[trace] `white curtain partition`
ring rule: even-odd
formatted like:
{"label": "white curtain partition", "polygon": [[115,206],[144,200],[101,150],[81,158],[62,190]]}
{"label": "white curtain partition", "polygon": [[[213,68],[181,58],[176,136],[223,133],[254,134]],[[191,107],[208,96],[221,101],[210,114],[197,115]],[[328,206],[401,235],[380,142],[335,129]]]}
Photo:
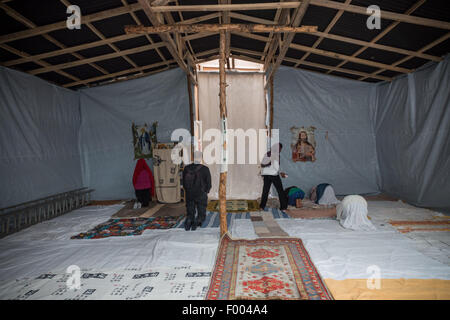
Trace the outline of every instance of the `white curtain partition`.
{"label": "white curtain partition", "polygon": [[[240,128],[245,131],[249,129],[265,129],[265,116],[264,75],[257,73],[227,73],[226,77],[227,117],[227,129],[236,129]],[[261,195],[262,187],[262,180],[259,167],[259,157],[257,157],[257,164],[249,164],[249,149],[248,138],[246,138],[246,164],[237,164],[237,139],[234,144],[234,150],[229,150],[229,155],[233,151],[235,162],[228,166],[227,183],[227,199],[256,199]],[[209,128],[221,129],[219,109],[219,73],[199,73],[198,77],[199,111],[199,118],[202,123],[203,135]],[[218,199],[218,193],[220,169],[220,164],[207,164],[211,172],[212,188],[208,198]],[[209,142],[203,141],[203,150],[214,141]],[[258,144],[266,146],[265,138],[262,144]],[[230,140],[227,145],[230,146]]]}

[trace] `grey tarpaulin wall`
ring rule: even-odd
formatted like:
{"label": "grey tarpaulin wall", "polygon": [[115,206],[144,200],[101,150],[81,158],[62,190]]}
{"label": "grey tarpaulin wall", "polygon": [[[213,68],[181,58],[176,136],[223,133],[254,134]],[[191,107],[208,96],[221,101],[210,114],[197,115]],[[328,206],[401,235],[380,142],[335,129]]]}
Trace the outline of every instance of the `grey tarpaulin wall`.
{"label": "grey tarpaulin wall", "polygon": [[374,124],[376,135],[377,151],[382,180],[381,188],[388,193],[416,205],[445,208],[450,208],[450,55],[441,62],[424,67],[415,72],[397,79],[391,83],[384,83],[377,86],[378,92],[378,101],[374,110]]}
{"label": "grey tarpaulin wall", "polygon": [[9,206],[81,187],[82,181],[78,143],[78,136],[80,124],[79,97],[78,93],[51,84],[36,77],[9,69],[0,66],[0,208]]}
{"label": "grey tarpaulin wall", "polygon": [[[135,165],[132,136],[132,122],[138,125],[158,121],[157,134],[158,142],[170,142],[171,133],[174,129],[181,128],[189,129],[189,104],[186,75],[180,68],[129,81],[80,90],[80,95],[82,122],[80,137],[80,142],[83,158],[83,183],[96,190],[93,194],[93,198],[98,200],[109,199],[122,199],[134,196],[132,177]],[[147,161],[151,168],[153,163]]]}
{"label": "grey tarpaulin wall", "polygon": [[[280,130],[280,141],[283,145],[281,157],[281,168],[288,174],[288,178],[283,179],[283,187],[295,185],[307,192],[314,186],[320,183],[328,183],[333,184],[336,194],[363,194],[379,192],[379,175],[376,152],[375,139],[370,110],[375,102],[376,90],[373,84],[324,75],[316,73],[285,67],[280,67],[274,78],[274,128]],[[293,162],[291,154],[291,134],[290,127],[315,126],[316,152],[317,161],[313,162]]]}
{"label": "grey tarpaulin wall", "polygon": [[[307,191],[314,185],[323,182],[333,183],[338,194],[359,194],[383,191],[417,205],[449,208],[450,136],[450,115],[449,94],[450,82],[449,57],[442,62],[425,67],[414,73],[384,84],[369,84],[285,67],[281,67],[275,75],[274,114],[274,127],[280,129],[280,138],[285,147],[282,153],[282,165],[289,177],[283,181],[285,186],[296,185]],[[133,196],[132,177],[134,166],[131,127],[131,123],[160,122],[157,132],[159,141],[169,141],[172,130],[179,128],[189,128],[189,106],[185,73],[178,68],[147,77],[74,92],[50,84],[33,76],[0,67],[0,208],[83,186],[97,189],[93,199],[121,199]],[[290,147],[292,126],[316,126],[317,159],[315,163],[292,163]]]}

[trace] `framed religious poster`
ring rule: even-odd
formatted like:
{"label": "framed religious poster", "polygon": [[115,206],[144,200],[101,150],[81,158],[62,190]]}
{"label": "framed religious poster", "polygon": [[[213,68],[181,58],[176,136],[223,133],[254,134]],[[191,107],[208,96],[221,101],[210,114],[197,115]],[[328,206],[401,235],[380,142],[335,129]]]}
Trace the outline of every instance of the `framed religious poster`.
{"label": "framed religious poster", "polygon": [[152,151],[153,147],[157,142],[156,133],[157,122],[155,122],[149,127],[146,123],[143,125],[138,125],[132,124],[133,141],[134,149],[134,159],[142,159],[140,158],[148,159],[153,157]]}
{"label": "framed religious poster", "polygon": [[314,134],[315,127],[301,127],[300,128],[294,127],[291,128],[292,136],[291,149],[292,147],[292,158],[294,162],[300,161],[301,162],[314,162],[316,159],[315,148],[316,150],[316,143],[315,139]]}

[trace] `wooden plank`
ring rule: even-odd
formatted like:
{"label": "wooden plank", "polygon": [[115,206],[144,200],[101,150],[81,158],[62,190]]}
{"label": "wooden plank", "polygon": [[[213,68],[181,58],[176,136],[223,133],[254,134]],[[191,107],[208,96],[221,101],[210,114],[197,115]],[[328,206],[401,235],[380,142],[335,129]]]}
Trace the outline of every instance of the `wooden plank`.
{"label": "wooden plank", "polygon": [[[53,31],[66,28],[66,20],[47,25],[36,27],[31,30],[26,30],[8,34],[0,36],[0,43],[3,43],[34,36],[39,35]],[[138,3],[134,3],[136,4],[131,4],[127,7],[120,7],[103,11],[96,13],[88,15],[83,15],[81,21],[83,23],[92,22],[101,20],[117,16],[128,13],[133,11],[137,11],[142,9]]]}
{"label": "wooden plank", "polygon": [[[195,77],[192,73],[188,65],[184,61],[183,57],[177,52],[176,45],[171,37],[167,34],[163,33],[159,33],[159,35],[166,44],[166,46],[172,56],[177,62],[181,69],[185,71],[191,78],[192,82],[195,84],[197,83]],[[153,26],[157,27],[163,25],[159,18],[154,11],[154,7],[152,7],[148,1],[144,0],[138,0],[138,2],[142,7]],[[195,68],[193,72],[196,72]]]}
{"label": "wooden plank", "polygon": [[223,4],[201,5],[190,5],[168,6],[153,6],[153,12],[169,12],[178,11],[182,12],[189,11],[199,12],[206,11],[235,11],[258,10],[270,10],[281,9],[285,8],[288,9],[297,8],[300,3],[298,2],[273,2],[269,3],[259,3],[237,4]]}
{"label": "wooden plank", "polygon": [[[312,52],[312,53],[337,59],[346,60],[346,59],[353,62],[357,63],[371,66],[379,68],[385,68],[390,70],[399,72],[404,73],[408,73],[414,70],[411,69],[401,68],[377,62],[340,54],[333,52],[328,51],[315,48],[311,48],[306,46],[292,43],[288,47],[293,49],[308,52]],[[260,35],[245,33],[241,33],[235,32],[236,34],[241,36],[250,38],[265,42],[268,38]]]}
{"label": "wooden plank", "polygon": [[[370,41],[371,45],[375,43],[390,32],[391,31],[401,23],[397,21],[395,21],[389,25]],[[405,15],[408,15],[412,13],[426,1],[427,0],[420,0],[417,2],[405,12]],[[354,53],[353,52],[352,56],[355,57],[359,55],[366,50],[369,46],[367,45],[359,49]],[[335,67],[340,67],[346,63],[348,61],[344,60]],[[333,71],[334,70],[331,70],[326,73],[329,73]]]}
{"label": "wooden plank", "polygon": [[245,24],[178,24],[174,25],[145,26],[127,25],[124,29],[127,34],[135,33],[139,34],[158,33],[167,33],[171,32],[178,33],[185,32],[189,33],[206,32],[218,32],[222,30],[227,31],[257,33],[266,33],[270,32],[279,33],[302,33],[317,32],[317,26],[303,26],[299,27],[276,25]]}
{"label": "wooden plank", "polygon": [[[441,57],[434,56],[420,52],[411,51],[403,49],[385,45],[375,43],[382,35],[387,33],[395,26],[399,24],[399,22],[394,22],[391,28],[391,24],[385,29],[373,40],[369,42],[351,38],[328,33],[317,31],[310,34],[315,35],[326,38],[359,45],[366,47],[374,48],[413,56],[434,61],[442,61]],[[265,19],[257,18],[243,14],[232,13],[229,13],[232,17],[246,21],[262,24],[271,24],[276,22]],[[361,48],[355,56],[362,52],[365,48]],[[417,7],[417,3],[416,5],[413,7]]]}
{"label": "wooden plank", "polygon": [[[324,31],[324,34],[328,34],[340,18],[344,12],[344,10],[340,9],[333,18],[331,22],[329,23],[327,27]],[[324,37],[322,34],[315,42],[312,47],[315,48],[321,43]],[[303,61],[311,54],[308,52],[303,55],[303,57],[299,60],[302,61]],[[352,0],[345,0],[345,5],[349,5]],[[297,64],[293,67],[297,67],[299,65]]]}
{"label": "wooden plank", "polygon": [[[327,70],[334,68],[334,67],[312,62],[306,61],[302,61],[298,59],[288,58],[290,57],[285,57],[284,60],[290,62],[297,64],[303,65],[310,66]],[[339,68],[335,70],[344,73],[353,74],[361,76],[370,76],[374,78],[379,80],[388,81],[392,80],[391,78],[382,76],[372,76],[371,74],[354,70],[342,68]],[[237,52],[250,55],[260,56],[262,53],[245,49],[231,47],[232,53]],[[245,60],[251,61],[252,62],[261,63],[261,61],[250,57],[234,55],[233,53],[233,57],[239,58]]]}
{"label": "wooden plank", "polygon": [[[385,19],[403,22],[436,28],[450,30],[450,23],[445,21],[436,20],[430,19],[414,16],[396,13],[384,10],[380,10],[381,17]],[[345,4],[334,1],[324,0],[311,0],[311,5],[313,5],[346,11],[364,15],[371,15],[371,12],[368,13],[366,7]]]}
{"label": "wooden plank", "polygon": [[[288,33],[283,41],[282,45],[279,51],[279,54],[267,77],[270,83],[270,81],[273,76],[283,60],[290,46],[295,35],[295,33]],[[297,27],[301,22],[305,14],[311,0],[303,0],[300,6],[296,12],[293,19],[292,26]]]}
{"label": "wooden plank", "polygon": [[175,60],[171,59],[173,60],[164,61],[148,65],[135,68],[128,69],[113,73],[105,75],[93,77],[85,80],[83,81],[79,81],[73,82],[63,85],[63,87],[67,87],[68,88],[79,85],[81,84],[94,82],[104,80],[111,78],[118,77],[129,73],[138,72],[142,72],[142,74],[144,74],[144,70],[152,68],[155,68],[163,65],[174,63],[175,63]]}
{"label": "wooden plank", "polygon": [[[219,71],[220,93],[220,103],[219,105],[221,122],[226,122],[227,118],[226,99],[226,74],[225,70],[226,48],[226,34],[225,30],[220,30],[220,48],[219,52],[220,56],[219,63]],[[220,175],[219,188],[219,201],[220,223],[220,234],[223,235],[228,232],[228,229],[226,215],[227,215],[226,208],[226,191],[227,171],[221,169]],[[226,167],[226,154],[227,146],[225,141],[222,146],[222,151],[224,155],[225,163]],[[225,136],[226,132],[222,131],[222,135]],[[224,130],[223,124],[221,129]]]}

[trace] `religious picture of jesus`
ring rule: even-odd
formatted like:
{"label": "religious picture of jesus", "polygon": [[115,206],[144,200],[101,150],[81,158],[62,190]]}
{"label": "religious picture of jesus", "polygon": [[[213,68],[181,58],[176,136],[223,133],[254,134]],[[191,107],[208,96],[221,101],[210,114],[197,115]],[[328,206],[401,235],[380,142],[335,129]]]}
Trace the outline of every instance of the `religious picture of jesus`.
{"label": "religious picture of jesus", "polygon": [[300,161],[301,162],[315,162],[316,158],[315,151],[316,145],[314,137],[314,133],[315,127],[303,128],[305,127],[297,128],[294,127],[290,129],[293,134],[293,142],[291,143],[292,153],[292,158],[294,162]]}

